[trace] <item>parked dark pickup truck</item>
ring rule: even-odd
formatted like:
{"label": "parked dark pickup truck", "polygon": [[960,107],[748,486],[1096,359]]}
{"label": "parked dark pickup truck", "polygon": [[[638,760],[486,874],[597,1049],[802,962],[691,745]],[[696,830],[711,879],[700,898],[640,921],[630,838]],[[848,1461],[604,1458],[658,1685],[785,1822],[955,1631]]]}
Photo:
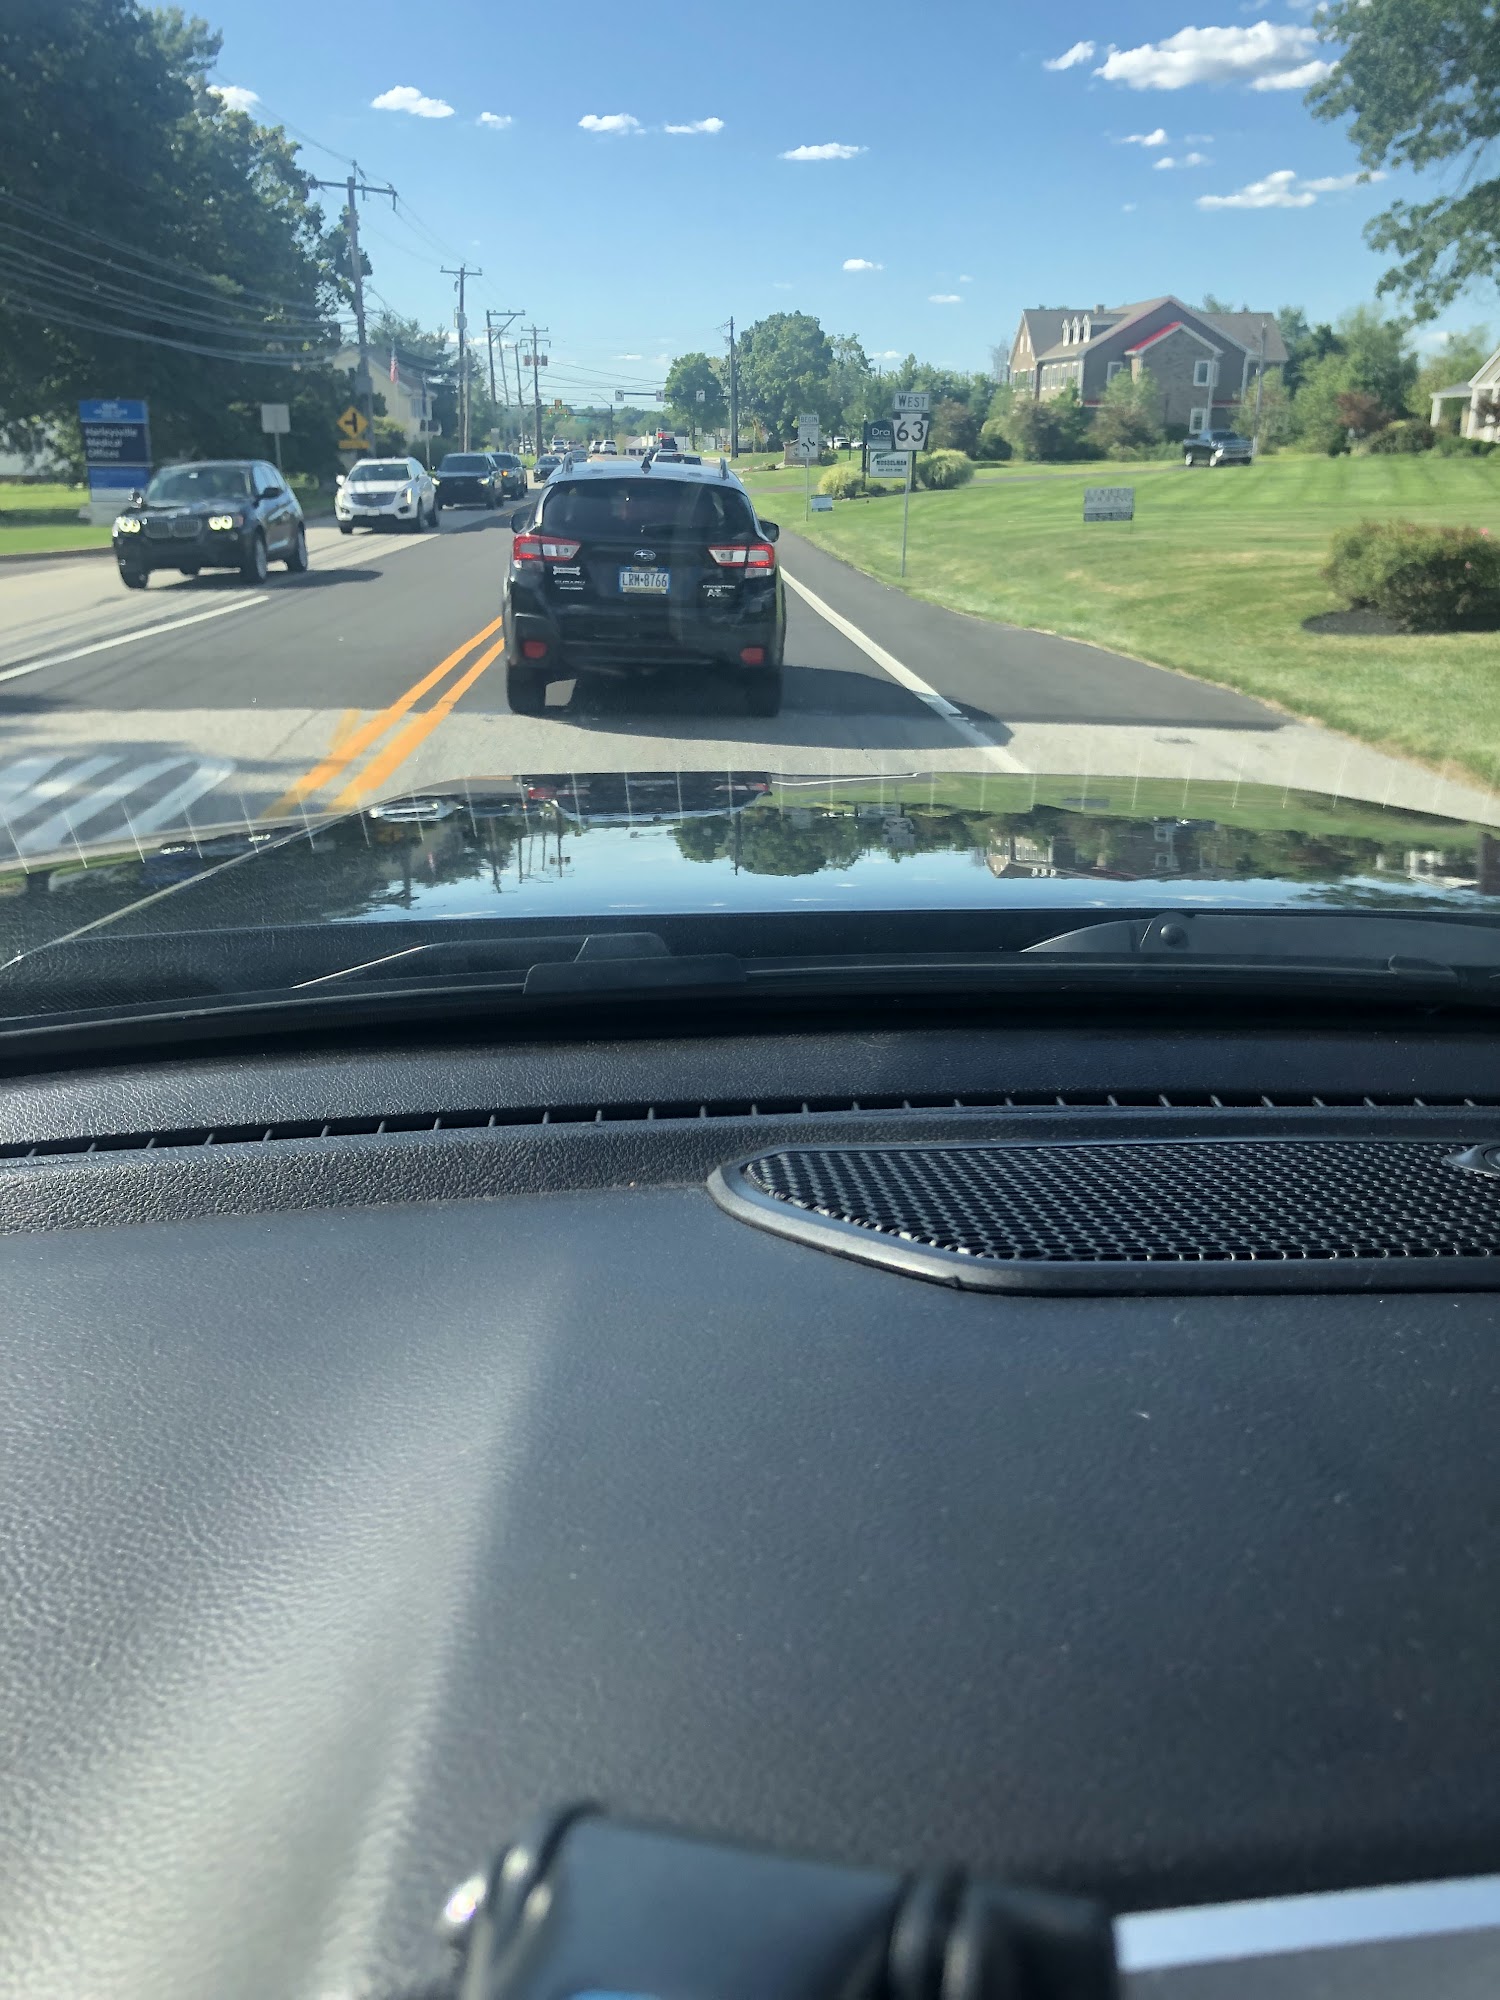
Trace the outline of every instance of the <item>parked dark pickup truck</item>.
{"label": "parked dark pickup truck", "polygon": [[1223,465],[1250,465],[1253,461],[1252,441],[1231,430],[1214,429],[1189,434],[1184,441],[1184,462],[1186,466],[1205,465],[1212,467]]}

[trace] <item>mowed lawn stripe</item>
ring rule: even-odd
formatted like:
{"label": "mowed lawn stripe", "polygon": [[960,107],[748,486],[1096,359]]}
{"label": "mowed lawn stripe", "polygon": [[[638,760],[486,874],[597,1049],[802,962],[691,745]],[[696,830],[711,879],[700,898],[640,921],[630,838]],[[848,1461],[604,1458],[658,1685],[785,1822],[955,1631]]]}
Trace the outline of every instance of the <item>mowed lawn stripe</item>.
{"label": "mowed lawn stripe", "polygon": [[[1303,619],[1343,607],[1319,577],[1334,532],[1365,517],[1500,528],[1500,458],[1390,457],[1329,459],[1282,455],[1245,469],[1202,470],[1108,463],[1062,468],[1017,467],[982,485],[912,496],[907,588],[913,595],[974,615],[1076,637],[1200,676],[1433,766],[1500,784],[1500,632],[1376,637],[1307,632]],[[843,503],[805,523],[788,511],[787,526],[886,582],[899,585],[900,505],[889,500]],[[1138,516],[1133,523],[1082,523],[1082,489],[1092,484],[1135,484]]]}

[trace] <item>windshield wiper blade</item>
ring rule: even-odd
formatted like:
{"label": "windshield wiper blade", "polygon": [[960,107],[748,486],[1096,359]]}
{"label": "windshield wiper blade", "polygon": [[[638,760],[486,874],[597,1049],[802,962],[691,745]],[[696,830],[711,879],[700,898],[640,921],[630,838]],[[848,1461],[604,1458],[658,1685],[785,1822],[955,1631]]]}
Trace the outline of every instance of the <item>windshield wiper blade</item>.
{"label": "windshield wiper blade", "polygon": [[1323,966],[1434,977],[1500,973],[1500,928],[1488,921],[1472,923],[1370,913],[1194,912],[1169,911],[1149,918],[1104,921],[1049,937],[1025,948],[1020,957],[1069,956],[1123,960],[1156,964],[1242,965],[1255,968]]}

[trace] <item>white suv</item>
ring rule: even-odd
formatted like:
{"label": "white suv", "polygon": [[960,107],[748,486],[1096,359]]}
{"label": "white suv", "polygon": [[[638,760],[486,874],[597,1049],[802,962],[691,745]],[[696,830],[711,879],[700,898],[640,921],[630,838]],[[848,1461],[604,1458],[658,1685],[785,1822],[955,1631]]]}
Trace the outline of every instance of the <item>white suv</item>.
{"label": "white suv", "polygon": [[340,475],[333,509],[341,532],[352,535],[355,525],[405,527],[417,532],[437,525],[436,487],[426,468],[414,458],[366,460],[357,465],[347,477]]}

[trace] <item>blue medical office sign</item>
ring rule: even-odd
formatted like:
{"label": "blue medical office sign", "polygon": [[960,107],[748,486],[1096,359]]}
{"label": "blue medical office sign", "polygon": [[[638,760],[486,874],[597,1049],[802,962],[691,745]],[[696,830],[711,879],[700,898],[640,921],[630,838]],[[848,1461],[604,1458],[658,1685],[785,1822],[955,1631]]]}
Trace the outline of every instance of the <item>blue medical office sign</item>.
{"label": "blue medical office sign", "polygon": [[91,503],[119,507],[131,492],[148,484],[151,466],[148,407],[144,400],[124,399],[81,400],[79,410]]}

